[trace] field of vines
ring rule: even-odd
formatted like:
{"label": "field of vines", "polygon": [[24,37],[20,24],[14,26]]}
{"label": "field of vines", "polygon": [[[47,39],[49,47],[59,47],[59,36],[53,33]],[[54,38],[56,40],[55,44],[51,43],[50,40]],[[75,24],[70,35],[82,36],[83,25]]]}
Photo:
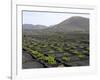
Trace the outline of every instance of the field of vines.
{"label": "field of vines", "polygon": [[[37,64],[33,62],[37,62],[38,67],[35,67],[36,68],[41,68],[58,67],[66,67],[83,66],[89,66],[89,38],[88,34],[54,34],[50,35],[46,34],[44,35],[40,34],[42,35],[38,35],[30,34],[32,35],[23,34],[22,37],[22,56],[24,52],[25,53],[29,54],[32,58],[33,60],[30,61],[22,59],[22,67],[25,68],[29,68],[31,67],[25,67],[24,64],[26,64],[28,62],[32,63],[31,68],[33,68],[35,68],[33,67]],[[41,66],[38,65],[42,64],[41,65]]]}

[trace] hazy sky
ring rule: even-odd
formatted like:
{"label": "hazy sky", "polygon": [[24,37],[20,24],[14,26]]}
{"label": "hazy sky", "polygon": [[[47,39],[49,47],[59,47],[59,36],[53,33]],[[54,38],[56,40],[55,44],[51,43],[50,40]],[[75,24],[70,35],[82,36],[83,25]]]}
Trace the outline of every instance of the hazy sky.
{"label": "hazy sky", "polygon": [[66,19],[67,19],[73,16],[78,16],[87,17],[88,19],[89,15],[87,14],[74,14],[62,13],[58,13],[44,12],[37,12],[27,11],[23,11],[23,24],[27,24],[40,25],[44,25],[48,26],[57,24],[65,20]]}

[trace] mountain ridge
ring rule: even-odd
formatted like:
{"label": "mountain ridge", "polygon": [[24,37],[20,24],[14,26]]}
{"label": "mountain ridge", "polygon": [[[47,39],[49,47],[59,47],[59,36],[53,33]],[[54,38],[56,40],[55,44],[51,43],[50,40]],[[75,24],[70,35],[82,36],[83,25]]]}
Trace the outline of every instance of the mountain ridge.
{"label": "mountain ridge", "polygon": [[[69,18],[64,20],[64,21],[61,22],[57,24],[53,25],[50,27],[42,25],[28,25],[30,26],[26,28],[26,29],[29,28],[31,29],[29,30],[34,30],[32,31],[37,30],[37,31],[42,30],[39,32],[89,32],[89,19],[84,17],[77,16],[73,16]],[[23,27],[24,30],[25,28],[24,24]],[[27,24],[26,26],[28,26]],[[33,27],[32,28],[32,26],[33,26]]]}

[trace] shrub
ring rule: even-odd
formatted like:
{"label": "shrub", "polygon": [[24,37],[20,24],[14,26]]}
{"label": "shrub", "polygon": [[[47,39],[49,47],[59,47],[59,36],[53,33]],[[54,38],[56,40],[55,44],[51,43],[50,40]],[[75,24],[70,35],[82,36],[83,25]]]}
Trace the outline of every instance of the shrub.
{"label": "shrub", "polygon": [[55,64],[56,64],[56,62],[55,57],[51,56],[47,56],[49,57],[46,57],[46,62],[47,60],[48,64],[52,64],[50,65]]}
{"label": "shrub", "polygon": [[65,53],[64,56],[62,58],[63,61],[70,61],[70,57],[68,57]]}
{"label": "shrub", "polygon": [[81,59],[85,57],[86,56],[81,54],[80,55],[76,55]]}

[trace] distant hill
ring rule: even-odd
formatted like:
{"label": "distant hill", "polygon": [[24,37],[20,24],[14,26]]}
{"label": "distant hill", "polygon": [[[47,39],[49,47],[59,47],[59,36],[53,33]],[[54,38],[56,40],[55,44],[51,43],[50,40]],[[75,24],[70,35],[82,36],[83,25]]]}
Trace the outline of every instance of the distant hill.
{"label": "distant hill", "polygon": [[23,25],[23,29],[26,30],[33,30],[34,33],[42,33],[40,34],[44,33],[42,34],[57,32],[66,32],[64,33],[69,32],[81,32],[88,33],[89,31],[89,19],[87,18],[82,17],[78,16],[72,16],[74,17],[70,17],[70,18],[63,21],[58,24],[54,25],[50,27],[45,26],[41,25],[37,25],[25,24]]}
{"label": "distant hill", "polygon": [[39,29],[43,29],[48,27],[43,25],[38,25],[28,24],[24,24],[22,25],[24,30],[30,30]]}
{"label": "distant hill", "polygon": [[89,32],[89,19],[88,18],[80,17],[72,17],[70,18],[65,20],[60,23],[46,29],[46,31],[50,31],[59,32],[74,32],[77,31],[75,32],[80,31],[85,32]]}

